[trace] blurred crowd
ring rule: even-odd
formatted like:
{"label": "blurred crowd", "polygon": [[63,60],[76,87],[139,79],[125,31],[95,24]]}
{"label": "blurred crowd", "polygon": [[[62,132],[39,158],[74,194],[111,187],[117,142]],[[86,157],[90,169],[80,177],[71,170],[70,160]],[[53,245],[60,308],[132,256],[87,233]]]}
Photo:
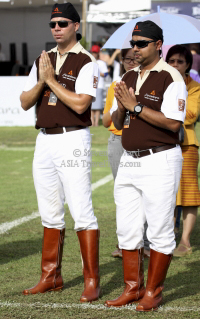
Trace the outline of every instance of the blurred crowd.
{"label": "blurred crowd", "polygon": [[[97,42],[92,45],[90,49],[90,53],[92,53],[96,59],[99,66],[100,72],[100,80],[98,86],[98,93],[96,101],[92,106],[92,126],[98,126],[100,118],[102,118],[103,111],[106,101],[106,97],[109,87],[111,83],[119,80],[119,78],[122,74],[121,69],[123,61],[122,50],[118,49],[102,49],[102,43]],[[191,51],[193,62],[189,74],[192,79],[200,84],[200,46],[197,44],[189,44],[185,46]],[[130,65],[132,69],[132,62]]]}

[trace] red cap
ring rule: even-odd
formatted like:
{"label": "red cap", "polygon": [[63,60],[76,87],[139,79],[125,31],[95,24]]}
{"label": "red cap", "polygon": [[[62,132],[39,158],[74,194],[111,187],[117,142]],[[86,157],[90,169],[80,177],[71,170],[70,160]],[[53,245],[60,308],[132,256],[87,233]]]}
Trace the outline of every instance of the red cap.
{"label": "red cap", "polygon": [[90,52],[99,53],[100,51],[100,47],[97,45],[93,45],[90,50]]}

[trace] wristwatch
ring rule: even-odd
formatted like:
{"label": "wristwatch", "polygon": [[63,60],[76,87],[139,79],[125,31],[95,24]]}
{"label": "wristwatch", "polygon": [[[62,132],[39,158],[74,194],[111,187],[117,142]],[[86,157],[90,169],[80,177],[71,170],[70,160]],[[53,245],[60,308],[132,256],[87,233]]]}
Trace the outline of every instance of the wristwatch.
{"label": "wristwatch", "polygon": [[134,107],[134,112],[132,113],[136,116],[137,116],[141,113],[144,106],[144,104],[143,106],[140,102]]}

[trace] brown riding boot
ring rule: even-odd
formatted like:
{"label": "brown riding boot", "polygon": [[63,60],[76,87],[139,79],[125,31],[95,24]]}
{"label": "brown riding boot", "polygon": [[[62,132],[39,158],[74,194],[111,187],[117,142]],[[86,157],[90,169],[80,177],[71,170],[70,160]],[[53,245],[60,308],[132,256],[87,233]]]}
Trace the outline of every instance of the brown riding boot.
{"label": "brown riding boot", "polygon": [[64,243],[65,229],[61,230],[56,229],[52,229],[44,227],[44,233],[42,253],[42,259],[41,264],[42,274],[39,283],[35,286],[31,288],[23,290],[23,294],[25,295],[41,293],[44,293],[48,291],[52,291],[59,290],[63,288],[63,282],[61,274],[61,267],[63,248]]}
{"label": "brown riding boot", "polygon": [[161,305],[162,301],[162,291],[164,288],[163,284],[172,258],[172,255],[166,255],[162,253],[160,253],[151,249],[150,252],[150,258],[148,270],[148,277],[145,295],[136,308],[137,311],[146,311],[157,310],[160,305]]}
{"label": "brown riding boot", "polygon": [[84,286],[84,290],[80,299],[81,302],[89,302],[94,301],[99,299],[100,293],[100,288],[99,265],[99,236],[100,232],[97,228],[97,230],[88,230],[78,231],[77,234],[79,239],[82,258],[83,264]]}
{"label": "brown riding boot", "polygon": [[120,307],[137,301],[143,297],[145,292],[144,281],[144,250],[143,248],[139,250],[126,250],[122,249],[123,266],[124,272],[124,279],[125,287],[124,291],[117,299],[113,300],[108,300],[105,302],[105,306],[109,307],[113,306],[114,307]]}

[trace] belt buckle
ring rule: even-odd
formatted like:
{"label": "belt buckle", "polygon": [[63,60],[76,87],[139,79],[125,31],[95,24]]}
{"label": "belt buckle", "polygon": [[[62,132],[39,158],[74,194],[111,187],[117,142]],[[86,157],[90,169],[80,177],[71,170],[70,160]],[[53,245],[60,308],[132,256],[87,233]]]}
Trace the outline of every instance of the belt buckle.
{"label": "belt buckle", "polygon": [[46,132],[46,129],[45,128],[41,128],[41,132],[44,134],[48,134]]}
{"label": "belt buckle", "polygon": [[135,158],[139,158],[140,157],[140,153],[139,149],[136,151],[132,151],[132,156]]}

